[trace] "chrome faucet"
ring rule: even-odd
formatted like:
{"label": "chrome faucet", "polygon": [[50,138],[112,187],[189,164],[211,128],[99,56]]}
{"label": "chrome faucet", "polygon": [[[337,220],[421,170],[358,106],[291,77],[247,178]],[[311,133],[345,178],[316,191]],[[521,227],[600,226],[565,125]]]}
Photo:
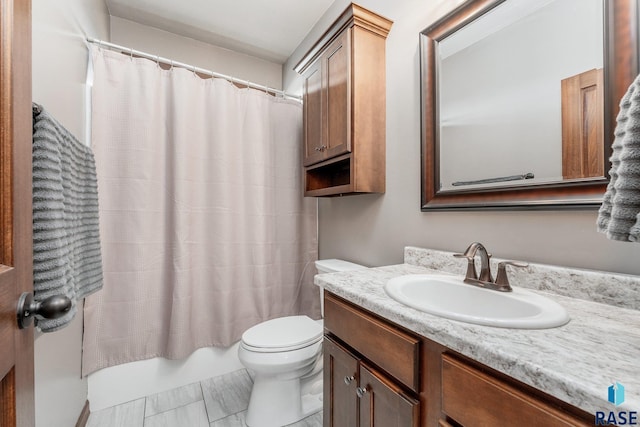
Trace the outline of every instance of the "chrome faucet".
{"label": "chrome faucet", "polygon": [[[473,242],[466,250],[463,254],[454,254],[455,257],[466,258],[468,262],[466,275],[464,281],[465,283],[493,290],[504,292],[508,292],[512,291],[506,272],[506,265],[510,265],[518,267],[527,267],[529,264],[510,261],[503,261],[498,264],[498,272],[494,282],[490,267],[490,260],[491,256],[483,245],[478,242]],[[475,258],[477,253],[480,257],[480,275],[477,274],[475,266]]]}

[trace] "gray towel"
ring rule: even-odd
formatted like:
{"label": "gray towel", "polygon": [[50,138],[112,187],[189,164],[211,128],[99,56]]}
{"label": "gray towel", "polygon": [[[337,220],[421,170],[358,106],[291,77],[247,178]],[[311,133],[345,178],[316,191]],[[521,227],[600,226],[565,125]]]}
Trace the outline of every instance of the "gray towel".
{"label": "gray towel", "polygon": [[33,146],[33,246],[34,296],[36,301],[41,301],[52,295],[64,294],[72,300],[72,309],[59,319],[38,319],[37,326],[44,332],[52,332],[65,326],[74,317],[77,310],[77,301],[102,287],[102,267],[99,236],[97,179],[94,158],[90,148],[81,143],[41,107],[34,103]]}
{"label": "gray towel", "polygon": [[606,234],[609,239],[624,241],[640,242],[640,75],[638,75],[620,102],[620,111],[617,117],[617,123],[614,135],[613,150],[611,161],[610,180],[599,213],[597,223],[598,231]]}

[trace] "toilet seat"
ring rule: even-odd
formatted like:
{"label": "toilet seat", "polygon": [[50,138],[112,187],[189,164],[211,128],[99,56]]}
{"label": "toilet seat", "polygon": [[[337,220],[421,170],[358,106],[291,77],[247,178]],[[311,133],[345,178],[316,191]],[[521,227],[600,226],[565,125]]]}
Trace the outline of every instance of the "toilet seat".
{"label": "toilet seat", "polygon": [[297,350],[317,343],[322,340],[323,329],[322,325],[306,316],[288,316],[269,320],[254,326],[243,333],[241,345],[248,351],[263,353],[285,352]]}

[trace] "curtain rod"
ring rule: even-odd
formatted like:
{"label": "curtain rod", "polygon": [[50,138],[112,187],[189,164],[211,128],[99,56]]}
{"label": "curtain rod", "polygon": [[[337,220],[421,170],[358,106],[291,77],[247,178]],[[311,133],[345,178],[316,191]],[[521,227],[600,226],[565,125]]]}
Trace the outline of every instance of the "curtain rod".
{"label": "curtain rod", "polygon": [[248,81],[244,80],[191,65],[169,59],[130,48],[93,38],[87,38],[88,42],[123,53],[148,59],[158,63],[163,63],[175,67],[184,68],[195,72],[213,77],[224,79],[233,83],[244,85],[251,88],[265,92],[269,92],[275,95],[279,95],[285,98],[301,101],[301,97],[288,94],[286,92]]}

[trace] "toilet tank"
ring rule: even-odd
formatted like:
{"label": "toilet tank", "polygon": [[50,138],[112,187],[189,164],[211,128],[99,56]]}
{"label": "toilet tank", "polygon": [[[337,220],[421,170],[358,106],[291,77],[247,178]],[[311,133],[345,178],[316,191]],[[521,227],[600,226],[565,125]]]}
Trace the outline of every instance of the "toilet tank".
{"label": "toilet tank", "polygon": [[[338,259],[325,259],[323,260],[316,260],[315,263],[316,268],[319,274],[335,272],[340,272],[356,270],[367,268],[365,266]],[[321,314],[324,319],[324,289],[321,285],[320,288]]]}

